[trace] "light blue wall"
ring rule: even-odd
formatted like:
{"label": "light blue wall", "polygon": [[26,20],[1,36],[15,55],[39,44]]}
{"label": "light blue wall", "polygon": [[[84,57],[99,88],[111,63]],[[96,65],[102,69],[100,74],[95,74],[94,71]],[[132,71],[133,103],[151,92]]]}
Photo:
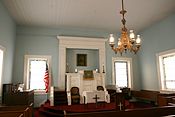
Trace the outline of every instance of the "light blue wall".
{"label": "light blue wall", "polygon": [[[3,68],[2,77],[0,84],[1,82],[1,86],[6,83],[11,83],[12,81],[12,76],[13,60],[14,52],[14,48],[16,33],[16,26],[14,22],[11,18],[7,12],[7,11],[3,6],[0,0],[0,46],[4,47],[5,49],[4,55]],[[0,102],[1,104],[2,96],[1,98],[2,94],[1,92],[0,95]],[[2,91],[2,87],[0,87],[0,92]]]}
{"label": "light blue wall", "polygon": [[0,0],[0,45],[4,47],[5,48],[4,65],[2,80],[2,84],[5,83],[11,83],[12,79],[12,73],[13,63],[14,49],[16,34],[16,25],[12,18],[11,18],[1,2]]}
{"label": "light blue wall", "polygon": [[51,55],[52,57],[52,69],[51,67],[52,75],[52,81],[51,85],[56,86],[58,86],[58,62],[58,39],[55,37],[58,35],[63,35],[82,36],[97,37],[106,35],[105,32],[101,31],[97,32],[99,31],[86,30],[74,29],[68,28],[70,29],[56,29],[50,28],[32,27],[28,27],[18,26],[17,29],[16,45],[15,52],[14,69],[14,73],[13,71],[14,76],[13,81],[14,83],[23,82],[23,78],[24,62],[24,56],[25,54],[36,55]]}
{"label": "light blue wall", "polygon": [[[89,30],[71,29],[72,28],[66,29],[56,29],[50,28],[32,27],[28,27],[18,26],[17,29],[16,44],[14,60],[13,80],[14,83],[23,82],[24,61],[24,55],[28,54],[33,55],[48,55],[52,56],[52,62],[51,66],[52,66],[51,70],[52,74],[52,80],[51,85],[57,87],[58,85],[58,61],[59,61],[58,54],[59,56],[58,49],[58,42],[57,35],[64,35],[69,36],[67,35],[78,36],[97,37],[103,36],[106,35],[103,31],[97,31]],[[38,94],[34,96],[35,103],[34,101],[34,106],[37,107],[48,98],[47,97],[46,95],[40,95]]]}
{"label": "light blue wall", "polygon": [[[78,36],[95,37],[107,37],[109,33],[106,33],[103,31],[81,30],[77,29],[54,29],[48,28],[30,27],[26,27],[18,26],[17,29],[17,37],[15,53],[15,66],[18,66],[17,69],[14,69],[14,80],[13,80],[15,83],[24,81],[23,80],[23,76],[24,56],[26,54],[34,54],[32,55],[38,54],[51,55],[52,57],[52,75],[53,80],[52,85],[54,86],[58,86],[58,66],[58,41],[55,37],[59,34],[66,35]],[[112,84],[112,57],[119,56],[121,55],[115,55],[108,44],[107,42],[106,44],[106,64],[105,68],[106,74],[106,85],[111,84]],[[134,83],[134,88],[140,89],[140,82],[138,66],[138,62],[137,55],[131,54],[123,54],[122,58],[123,57],[132,57],[133,59],[133,69],[134,75],[133,73]]]}
{"label": "light blue wall", "polygon": [[48,55],[52,57],[51,62],[52,62],[51,65],[52,66],[50,70],[51,70],[52,81],[51,84],[53,85],[57,85],[57,76],[58,68],[57,70],[58,64],[58,42],[56,38],[57,37],[51,36],[45,35],[47,36],[39,35],[30,35],[24,34],[26,35],[21,34],[17,34],[16,47],[15,51],[14,68],[13,74],[14,74],[13,82],[15,83],[19,83],[19,82],[23,83],[23,79],[24,65],[24,55]]}
{"label": "light blue wall", "polygon": [[140,60],[139,66],[140,64],[139,69],[141,73],[142,82],[141,83],[142,89],[146,89],[159,90],[157,71],[156,62],[156,53],[157,53],[171,49],[175,49],[175,14],[171,16],[156,24],[155,24],[143,31],[141,35],[143,35],[143,43],[141,51],[139,53],[139,62]]}
{"label": "light blue wall", "polygon": [[[115,54],[115,53],[108,44],[107,42],[106,47],[106,66],[107,64],[106,69],[106,85],[111,84],[112,84],[112,57],[126,57],[132,58],[132,62],[133,74],[133,89],[139,89],[137,90],[141,89],[141,85],[140,84],[141,80],[139,76],[140,76],[140,73],[138,67],[138,54],[134,54],[129,52],[125,53],[124,52],[122,56],[119,53]],[[140,53],[139,51],[138,53]]]}
{"label": "light blue wall", "polygon": [[[91,49],[67,49],[66,52],[67,53],[66,56],[66,60],[67,62],[65,63],[68,63],[69,72],[75,72],[75,69],[82,70],[92,70],[99,69],[99,51],[94,49],[90,50]],[[77,57],[76,59],[77,55],[76,57],[77,54],[86,54],[87,56],[87,66],[79,66],[75,65],[77,64]]]}

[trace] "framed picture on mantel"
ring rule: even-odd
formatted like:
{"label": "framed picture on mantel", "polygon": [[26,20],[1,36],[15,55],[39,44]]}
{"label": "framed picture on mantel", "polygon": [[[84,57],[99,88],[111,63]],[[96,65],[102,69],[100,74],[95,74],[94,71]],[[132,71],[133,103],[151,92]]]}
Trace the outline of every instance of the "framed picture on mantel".
{"label": "framed picture on mantel", "polygon": [[87,66],[87,54],[77,54],[77,66]]}

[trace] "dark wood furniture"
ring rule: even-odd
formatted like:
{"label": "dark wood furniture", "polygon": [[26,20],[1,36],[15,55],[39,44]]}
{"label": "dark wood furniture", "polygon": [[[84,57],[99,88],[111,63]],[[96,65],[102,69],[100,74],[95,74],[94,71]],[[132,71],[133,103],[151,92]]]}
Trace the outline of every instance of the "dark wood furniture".
{"label": "dark wood furniture", "polygon": [[73,87],[70,89],[71,95],[71,104],[80,104],[80,99],[79,88],[77,87]]}
{"label": "dark wood furniture", "polygon": [[0,106],[0,117],[31,117],[34,115],[32,114],[33,108],[32,110],[33,106],[32,104],[28,106],[24,105],[16,106]]}
{"label": "dark wood furniture", "polygon": [[131,92],[131,96],[135,98],[139,101],[141,102],[145,102],[153,104],[153,106],[156,106],[157,104],[159,91],[146,90],[142,90],[136,91],[138,90],[132,90]]}
{"label": "dark wood furniture", "polygon": [[123,110],[125,109],[125,93],[123,92],[118,92],[114,89],[107,89],[108,92],[110,96],[110,102],[115,102],[116,106],[116,109],[120,108],[118,109]]}
{"label": "dark wood furniture", "polygon": [[110,102],[115,102],[116,96],[116,90],[114,89],[107,89],[108,93],[110,96]]}
{"label": "dark wood furniture", "polygon": [[55,106],[60,105],[67,105],[68,104],[67,99],[67,92],[65,90],[61,90],[56,87],[54,87],[54,104]]}
{"label": "dark wood furniture", "polygon": [[158,105],[161,106],[165,106],[170,105],[167,103],[174,103],[175,93],[159,93],[158,96]]}
{"label": "dark wood furniture", "polygon": [[174,115],[175,113],[175,107],[173,106],[169,106],[165,107],[156,107],[152,108],[138,109],[134,109],[119,111],[105,111],[95,112],[79,113],[68,113],[64,116],[69,117],[108,117],[106,116],[111,117],[152,117],[152,116],[156,117],[160,117],[170,115]]}
{"label": "dark wood furniture", "polygon": [[11,106],[18,105],[29,105],[34,104],[34,90],[23,90],[22,92],[18,91],[16,85],[10,84],[3,84],[3,96],[2,101],[3,105]]}
{"label": "dark wood furniture", "polygon": [[4,97],[6,93],[13,92],[15,91],[13,91],[14,89],[14,85],[12,84],[3,84],[2,98],[2,104],[6,103],[4,101],[5,97]]}
{"label": "dark wood furniture", "polygon": [[31,105],[29,104],[34,103],[34,91],[32,90],[25,90],[22,92],[16,92],[12,93],[14,92],[6,93],[4,95],[4,104],[9,106],[20,105]]}
{"label": "dark wood furniture", "polygon": [[161,117],[170,115],[174,115],[175,113],[175,106],[166,106],[162,107],[157,107],[149,108],[135,109],[131,109],[119,111],[114,110],[108,111],[104,111],[90,112],[74,113],[76,112],[70,113],[72,112],[67,112],[64,110],[49,110],[45,111],[44,115],[50,117],[54,116],[55,117],[153,117],[151,116],[156,117]]}

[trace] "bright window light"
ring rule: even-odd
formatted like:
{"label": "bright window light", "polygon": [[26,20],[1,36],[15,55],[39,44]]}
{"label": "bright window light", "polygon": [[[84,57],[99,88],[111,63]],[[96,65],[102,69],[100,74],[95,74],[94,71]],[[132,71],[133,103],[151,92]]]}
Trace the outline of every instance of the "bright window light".
{"label": "bright window light", "polygon": [[116,61],[115,64],[115,75],[116,85],[120,87],[125,87],[129,86],[127,85],[128,79],[128,75],[127,71],[128,73],[127,66],[127,62],[121,61]]}
{"label": "bright window light", "polygon": [[171,50],[165,51],[157,54],[157,59],[158,78],[160,86],[160,90],[165,91],[175,91],[175,71],[174,73],[175,67],[175,49],[173,49]]}
{"label": "bright window light", "polygon": [[31,60],[30,63],[30,87],[29,85],[30,89],[38,89],[40,90],[43,89],[41,90],[45,89],[45,84],[43,79],[44,79],[46,68],[46,61],[40,60]]}
{"label": "bright window light", "polygon": [[163,58],[163,63],[164,77],[165,88],[168,89],[175,89],[175,84],[174,86],[175,82],[175,77],[174,79],[175,74],[174,69],[175,71],[175,55],[173,56],[168,56]]}
{"label": "bright window light", "polygon": [[[47,90],[45,90],[46,88],[44,78],[45,78],[46,70],[46,65],[48,66],[48,70],[47,72],[51,71],[49,70],[51,62],[51,56],[34,55],[25,55],[25,59],[24,62],[25,60],[24,69],[24,88],[28,90],[34,90],[39,93],[44,93],[42,92]],[[51,78],[49,77],[48,81],[51,82]],[[48,88],[49,90],[50,86],[48,83]],[[50,74],[48,75],[50,76]]]}
{"label": "bright window light", "polygon": [[120,87],[120,88],[124,87],[133,88],[133,87],[132,83],[133,85],[132,69],[132,58],[122,57],[113,57],[112,60],[113,66],[112,64],[113,68],[113,84],[117,85],[116,86],[116,87]]}

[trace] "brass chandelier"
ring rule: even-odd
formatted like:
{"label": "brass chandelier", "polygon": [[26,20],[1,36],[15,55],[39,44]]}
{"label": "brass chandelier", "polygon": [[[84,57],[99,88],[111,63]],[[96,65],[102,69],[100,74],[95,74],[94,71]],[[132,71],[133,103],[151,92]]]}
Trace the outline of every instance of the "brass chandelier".
{"label": "brass chandelier", "polygon": [[128,31],[125,25],[126,23],[125,17],[124,17],[126,12],[128,11],[124,10],[123,0],[122,1],[122,11],[121,9],[120,13],[122,16],[122,21],[121,19],[122,24],[123,28],[122,26],[120,38],[118,40],[118,45],[119,46],[115,47],[115,39],[113,35],[114,34],[110,34],[109,40],[109,44],[114,52],[117,53],[119,52],[122,56],[123,51],[124,52],[126,53],[127,51],[134,52],[136,54],[140,48],[141,44],[141,40],[140,35],[137,35],[137,38],[135,38],[135,35],[133,30],[130,30],[130,32],[128,36]]}

